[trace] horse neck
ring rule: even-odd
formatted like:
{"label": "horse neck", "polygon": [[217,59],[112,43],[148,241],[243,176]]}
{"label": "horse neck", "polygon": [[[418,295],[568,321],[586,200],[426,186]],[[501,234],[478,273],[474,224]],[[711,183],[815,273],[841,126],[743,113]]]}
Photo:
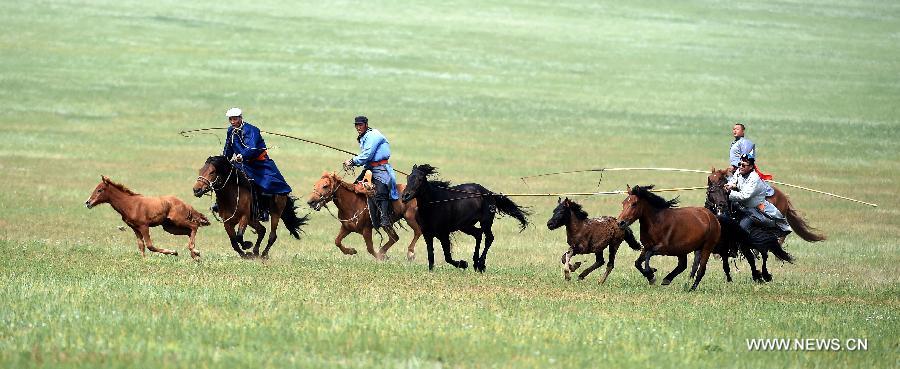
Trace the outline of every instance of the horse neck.
{"label": "horse neck", "polygon": [[237,206],[238,196],[250,196],[249,191],[239,185],[236,180],[230,177],[239,177],[238,173],[234,172],[231,176],[226,176],[226,182],[222,188],[215,190],[216,196],[216,202],[219,206],[220,211],[231,212]]}
{"label": "horse neck", "polygon": [[567,239],[572,240],[576,238],[580,234],[584,227],[587,220],[581,220],[577,217],[573,211],[569,210],[569,220],[566,225]]}
{"label": "horse neck", "polygon": [[135,205],[136,199],[140,195],[130,194],[114,186],[108,185],[107,190],[110,206],[114,208],[119,213],[123,215],[127,214]]}
{"label": "horse neck", "polygon": [[353,213],[365,203],[364,195],[358,194],[346,186],[350,185],[340,180],[336,180],[335,185],[337,186],[332,200],[338,209],[339,214],[346,212],[347,213]]}

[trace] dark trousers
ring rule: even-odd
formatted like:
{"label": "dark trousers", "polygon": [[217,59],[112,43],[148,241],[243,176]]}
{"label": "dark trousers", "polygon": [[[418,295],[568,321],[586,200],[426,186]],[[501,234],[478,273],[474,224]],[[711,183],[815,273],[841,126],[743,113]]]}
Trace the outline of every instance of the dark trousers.
{"label": "dark trousers", "polygon": [[745,208],[741,210],[743,217],[739,223],[741,228],[748,232],[752,226],[756,226],[766,228],[778,228],[776,222],[758,209],[756,208]]}
{"label": "dark trousers", "polygon": [[370,212],[372,223],[375,228],[388,227],[392,224],[393,213],[392,211],[390,194],[391,190],[388,184],[383,183],[373,178],[373,183],[375,190],[375,196],[369,199]]}

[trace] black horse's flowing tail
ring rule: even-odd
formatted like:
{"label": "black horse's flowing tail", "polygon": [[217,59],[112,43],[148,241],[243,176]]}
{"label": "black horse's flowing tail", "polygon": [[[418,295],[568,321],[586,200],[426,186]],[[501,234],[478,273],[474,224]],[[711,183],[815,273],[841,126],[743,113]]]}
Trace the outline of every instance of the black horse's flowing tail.
{"label": "black horse's flowing tail", "polygon": [[523,231],[528,226],[529,222],[527,218],[530,214],[525,208],[516,204],[506,196],[499,195],[495,197],[497,209],[500,213],[511,216],[520,222],[520,231]]}
{"label": "black horse's flowing tail", "polygon": [[642,246],[635,238],[631,229],[627,227],[623,229],[623,237],[628,246],[634,250],[641,250]]}
{"label": "black horse's flowing tail", "polygon": [[794,262],[794,257],[784,250],[782,246],[778,241],[778,237],[773,230],[753,227],[750,232],[750,241],[754,248],[761,251],[767,250],[780,260],[790,263]]}
{"label": "black horse's flowing tail", "polygon": [[793,206],[789,199],[787,199],[787,208],[784,214],[793,231],[802,239],[809,242],[816,242],[823,241],[827,238],[824,234],[816,232],[816,229],[808,225],[806,221],[800,215]]}
{"label": "black horse's flowing tail", "polygon": [[308,223],[308,214],[300,218],[297,214],[297,206],[295,205],[296,197],[289,195],[288,194],[286,206],[281,215],[281,218],[291,235],[300,240],[300,232],[302,232],[301,227]]}

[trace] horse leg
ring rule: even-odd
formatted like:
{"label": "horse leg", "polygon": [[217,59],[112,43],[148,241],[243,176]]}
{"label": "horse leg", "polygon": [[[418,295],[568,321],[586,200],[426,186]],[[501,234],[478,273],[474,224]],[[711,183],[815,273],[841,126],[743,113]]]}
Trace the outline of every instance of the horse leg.
{"label": "horse leg", "polygon": [[649,281],[651,285],[656,283],[655,282],[655,269],[651,268],[650,264],[650,260],[653,255],[653,251],[652,250],[648,250],[645,256],[644,261],[644,270],[648,271],[649,277]]}
{"label": "horse leg", "polygon": [[611,245],[609,248],[609,261],[607,264],[606,270],[604,274],[599,281],[599,284],[604,284],[612,270],[614,270],[615,258],[619,245]]}
{"label": "horse leg", "polygon": [[[247,226],[250,221],[248,217],[242,217],[238,224],[237,233],[236,233],[239,238],[239,242],[243,250],[248,250],[253,247],[253,243],[244,240],[243,237],[246,231]],[[254,252],[254,254],[258,255],[258,252]],[[257,222],[255,219],[253,222]]]}
{"label": "horse leg", "polygon": [[154,252],[161,253],[167,255],[172,255],[176,256],[178,255],[177,251],[165,249],[166,248],[158,248],[154,247],[149,233],[149,227],[144,226],[140,228],[144,239],[144,243],[149,251]]}
{"label": "horse leg", "polygon": [[726,252],[726,254],[722,255],[723,271],[725,274],[727,283],[728,282],[732,282],[731,272],[729,262],[729,256]]}
{"label": "horse leg", "polygon": [[229,238],[232,247],[238,254],[242,258],[246,258],[247,254],[244,253],[241,247],[241,239],[237,235],[234,228],[235,222],[230,224],[226,223],[224,227]]}
{"label": "horse leg", "polygon": [[693,259],[692,266],[690,274],[690,277],[693,278],[695,277],[697,269],[699,265],[700,257],[700,250],[695,250],[693,253],[694,258]]}
{"label": "horse leg", "polygon": [[641,264],[643,259],[649,254],[647,247],[645,246],[634,263],[635,268],[646,278],[647,278],[651,285],[655,283],[655,280],[653,275],[653,271],[649,271],[644,269]]}
{"label": "horse leg", "polygon": [[759,283],[763,283],[762,275],[758,269],[757,269],[755,256],[749,247],[741,243],[740,250],[747,261],[751,269],[752,275],[752,280]]}
{"label": "horse leg", "polygon": [[[257,239],[253,247],[253,255],[260,256],[259,250],[263,239],[266,233],[266,228],[258,221],[255,220],[251,222],[250,221],[249,226],[252,227],[257,234]],[[248,248],[244,247],[245,251]]]}
{"label": "horse leg", "polygon": [[381,247],[379,251],[379,255],[378,260],[385,260],[387,257],[387,253],[390,248],[399,240],[399,236],[393,226],[387,226],[382,228],[387,234],[389,238],[387,242]]}
{"label": "horse leg", "polygon": [[413,261],[415,258],[415,245],[418,239],[421,237],[422,233],[421,229],[419,225],[415,220],[415,213],[411,211],[411,214],[407,215],[406,218],[407,223],[413,231],[413,237],[408,247],[407,258],[408,261]]}
{"label": "horse leg", "polygon": [[482,238],[482,230],[478,228],[473,225],[465,228],[460,229],[462,232],[473,237],[476,243],[473,256],[473,267],[476,271],[483,272],[480,268],[480,253]]}
{"label": "horse leg", "polygon": [[762,256],[762,277],[765,282],[771,282],[773,278],[772,277],[772,276],[767,269],[768,250],[765,250],[761,252]]}
{"label": "horse leg", "polygon": [[372,237],[373,233],[373,228],[367,226],[362,232],[363,237],[366,244],[367,250],[371,255],[377,259],[379,259],[378,255],[374,249],[374,245]]}
{"label": "horse leg", "polygon": [[567,281],[571,279],[570,274],[571,271],[574,271],[573,267],[570,262],[571,262],[571,257],[573,256],[574,250],[571,248],[562,255],[561,260],[564,277]]}
{"label": "horse leg", "polygon": [[602,255],[602,251],[595,253],[595,262],[579,274],[578,279],[583,280],[592,272],[604,264],[604,260]]}
{"label": "horse leg", "polygon": [[672,280],[685,270],[687,266],[687,255],[678,255],[678,263],[676,267],[668,274],[664,278],[661,285],[667,285],[671,284]]}
{"label": "horse leg", "polygon": [[440,236],[439,239],[443,250],[445,262],[446,262],[460,269],[465,269],[468,267],[468,263],[464,260],[453,260],[451,250],[451,246],[450,237],[449,233]]}
{"label": "horse leg", "polygon": [[188,248],[190,252],[192,259],[199,261],[200,252],[195,249],[195,238],[198,228],[194,225],[191,229],[189,236],[189,241]]}
{"label": "horse leg", "polygon": [[706,269],[708,260],[711,253],[712,247],[715,245],[710,245],[709,247],[705,247],[701,254],[701,260],[697,275],[696,274],[695,280],[690,290],[694,291],[697,287],[705,274]]}
{"label": "horse leg", "polygon": [[425,235],[425,240],[427,253],[428,265],[429,271],[432,271],[434,267],[434,249],[433,245],[434,235]]}
{"label": "horse leg", "polygon": [[491,228],[492,223],[482,223],[482,231],[485,237],[485,244],[480,259],[480,272],[486,272],[486,256],[495,238]]}
{"label": "horse leg", "polygon": [[[270,249],[277,239],[277,228],[280,219],[281,211],[283,211],[283,206],[279,209],[270,209],[270,228],[271,230],[268,237],[267,244],[261,255],[262,258],[268,258]],[[265,229],[263,226],[263,230]]]}
{"label": "horse leg", "polygon": [[145,257],[145,245],[143,240],[143,236],[140,231],[136,228],[132,228],[133,232],[134,232],[137,239],[137,245],[138,249],[141,254],[142,257]]}
{"label": "horse leg", "polygon": [[339,232],[334,241],[335,245],[339,248],[342,253],[346,255],[354,255],[358,252],[354,249],[345,247],[342,245],[342,241],[350,232],[346,227],[342,225],[339,230]]}

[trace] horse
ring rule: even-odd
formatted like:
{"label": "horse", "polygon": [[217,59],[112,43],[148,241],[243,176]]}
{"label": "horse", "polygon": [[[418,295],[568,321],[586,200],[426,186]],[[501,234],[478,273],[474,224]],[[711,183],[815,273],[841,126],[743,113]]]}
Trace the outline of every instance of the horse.
{"label": "horse", "polygon": [[[728,194],[724,186],[726,171],[713,168],[708,178],[708,184],[707,197],[705,207],[716,214],[723,228],[722,238],[719,246],[724,252],[729,253],[739,250],[744,256],[751,268],[753,280],[760,283],[772,281],[772,277],[767,268],[767,262],[769,251],[780,260],[792,263],[795,259],[783,249],[784,238],[780,238],[775,234],[759,227],[753,227],[748,235],[740,227],[738,222],[735,218],[735,212],[728,198]],[[814,235],[816,240],[824,240],[824,236],[813,233],[802,218],[797,217],[796,213],[792,212],[796,224],[802,225],[806,235]],[[762,259],[762,272],[757,269],[755,260],[756,258],[749,249],[754,248],[759,252]],[[787,208],[792,209],[791,202],[776,188],[775,198],[783,198],[782,204],[787,204]],[[727,261],[723,255],[726,271],[728,275]]]}
{"label": "horse", "polygon": [[[774,192],[773,196],[766,197],[766,200],[773,204],[786,218],[793,231],[802,239],[808,242],[819,242],[827,239],[826,235],[811,227],[807,222],[794,207],[788,196],[775,186],[772,186]],[[729,171],[725,169],[718,170],[712,167],[711,173],[708,177],[708,183],[713,183],[724,186],[729,175]]]}
{"label": "horse", "polygon": [[[251,182],[242,171],[237,168],[223,156],[210,156],[200,169],[198,177],[193,187],[194,196],[199,197],[212,191],[215,194],[219,217],[223,219],[223,224],[233,249],[243,258],[256,257],[268,258],[269,252],[271,247],[277,239],[277,227],[280,219],[293,237],[300,239],[301,226],[307,224],[308,216],[298,217],[294,197],[286,194],[273,195],[268,205],[271,216],[270,225],[271,230],[264,251],[260,254],[259,249],[267,229],[252,215],[251,206],[252,199]],[[247,225],[254,229],[257,234],[255,245],[243,240],[243,235]],[[248,254],[243,251],[253,247],[253,254]]]}
{"label": "horse", "polygon": [[617,226],[616,218],[608,216],[588,219],[588,213],[582,209],[581,205],[571,200],[559,198],[557,206],[547,224],[548,229],[553,230],[565,226],[569,250],[562,255],[563,272],[566,280],[570,280],[570,272],[575,272],[581,265],[581,261],[571,265],[571,257],[577,254],[595,254],[597,260],[578,276],[579,281],[585,279],[590,273],[604,264],[603,250],[609,246],[609,263],[604,274],[598,282],[603,285],[614,266],[616,253],[623,240],[634,250],[640,250],[642,247],[628,228],[621,228]]}
{"label": "horse", "polygon": [[[393,244],[400,239],[390,226],[386,228],[389,238],[388,242],[382,246],[377,254],[374,249],[372,237],[373,227],[365,189],[343,181],[336,173],[328,172],[323,172],[322,176],[314,185],[306,203],[317,212],[329,202],[333,202],[338,209],[337,219],[342,223],[334,243],[346,255],[355,255],[357,250],[343,246],[342,241],[349,233],[354,232],[363,236],[369,253],[379,260],[383,260],[386,254]],[[412,261],[415,256],[415,245],[422,233],[416,220],[417,204],[415,200],[408,203],[393,201],[394,222],[404,219],[413,231],[414,235],[407,249],[407,260]],[[402,184],[397,184],[399,192],[406,187]]]}
{"label": "horse", "polygon": [[[492,229],[495,213],[499,213],[511,216],[520,222],[520,231],[525,229],[529,223],[527,218],[530,214],[525,208],[521,207],[505,196],[493,193],[480,184],[472,183],[458,185],[451,187],[449,181],[429,180],[429,176],[437,174],[437,168],[428,164],[414,165],[407,179],[407,184],[402,194],[403,202],[408,203],[415,199],[419,202],[416,220],[421,227],[427,247],[429,270],[434,269],[434,253],[433,240],[437,237],[441,244],[446,262],[460,269],[467,269],[468,263],[464,260],[453,260],[451,252],[450,234],[459,231],[472,236],[476,242],[473,258],[474,270],[484,273],[486,269],[486,256],[494,240]],[[479,254],[483,234],[485,245],[483,253]],[[480,228],[475,226],[480,223]]]}
{"label": "horse", "polygon": [[177,251],[154,247],[150,236],[149,229],[161,225],[164,230],[173,235],[185,235],[189,237],[188,248],[193,259],[198,261],[201,253],[195,249],[195,237],[199,227],[211,225],[206,217],[191,206],[174,196],[147,197],[134,192],[122,184],[113,181],[105,176],[101,176],[101,182],[96,186],[88,200],[84,204],[89,210],[99,204],[108,203],[121,215],[122,219],[133,231],[137,239],[137,245],[142,257],[145,257],[145,248],[153,252],[177,256]]}
{"label": "horse", "polygon": [[[640,224],[640,240],[644,247],[634,266],[648,279],[650,285],[655,283],[654,271],[649,267],[650,258],[654,255],[678,256],[678,265],[664,279],[662,285],[668,285],[675,277],[687,268],[687,255],[696,251],[700,251],[699,267],[691,291],[695,290],[705,274],[707,262],[720,238],[721,230],[719,222],[711,211],[702,207],[694,207],[676,208],[679,199],[666,200],[650,191],[654,186],[635,186],[627,191],[628,196],[622,201],[623,209],[617,218],[619,226],[624,228],[639,220]],[[640,265],[643,259],[644,267]]]}

